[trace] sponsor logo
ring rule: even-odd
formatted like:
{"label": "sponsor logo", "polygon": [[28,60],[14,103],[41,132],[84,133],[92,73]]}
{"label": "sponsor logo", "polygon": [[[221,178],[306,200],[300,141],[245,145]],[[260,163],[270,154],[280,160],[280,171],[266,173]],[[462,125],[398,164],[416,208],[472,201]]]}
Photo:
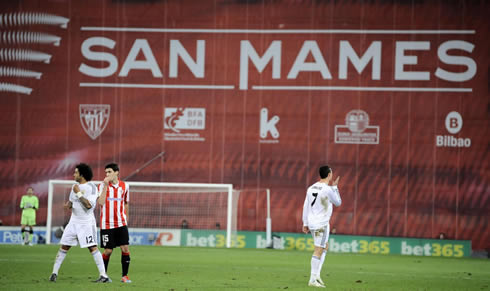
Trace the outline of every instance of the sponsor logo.
{"label": "sponsor logo", "polygon": [[[9,231],[11,230],[0,230],[0,243],[11,244],[19,244],[23,243],[24,240],[20,231],[15,230]],[[41,236],[41,234],[39,231],[35,231],[33,234],[32,242],[33,244],[37,244],[40,240]]]}
{"label": "sponsor logo", "polygon": [[180,246],[180,231],[170,230],[166,232],[160,232],[157,237],[155,241],[154,245],[169,246]]}
{"label": "sponsor logo", "polygon": [[110,105],[100,104],[80,104],[79,109],[81,125],[84,130],[89,136],[91,139],[95,140],[105,129],[109,121],[110,113]]}
{"label": "sponsor logo", "polygon": [[181,132],[190,130],[192,131],[205,129],[205,124],[206,112],[205,108],[164,108],[164,139],[171,141],[205,141],[205,138],[198,133],[188,132]]}
{"label": "sponsor logo", "polygon": [[[260,112],[260,138],[259,142],[262,143],[279,143],[278,139],[280,135],[278,130],[276,126],[280,119],[277,115],[273,116],[270,120],[268,117],[268,109],[266,108],[262,108]],[[267,138],[269,133],[270,133],[271,139]]]}
{"label": "sponsor logo", "polygon": [[335,143],[346,144],[379,144],[379,126],[369,126],[369,116],[365,111],[361,110],[352,110],[347,113],[345,120],[345,125],[335,125]]}
{"label": "sponsor logo", "polygon": [[[455,137],[451,135],[436,135],[436,147],[471,147],[471,139],[469,138]],[[450,134],[457,134],[461,131],[463,124],[463,120],[461,115],[455,111],[451,111],[446,117],[445,122],[445,126],[447,130]]]}

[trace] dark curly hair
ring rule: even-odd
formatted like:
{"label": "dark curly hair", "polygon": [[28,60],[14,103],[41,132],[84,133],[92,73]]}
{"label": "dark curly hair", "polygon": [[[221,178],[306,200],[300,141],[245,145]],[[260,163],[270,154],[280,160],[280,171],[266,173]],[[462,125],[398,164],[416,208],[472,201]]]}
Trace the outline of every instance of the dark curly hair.
{"label": "dark curly hair", "polygon": [[82,163],[79,164],[75,166],[78,170],[80,174],[80,175],[84,177],[86,181],[91,181],[93,177],[93,173],[91,168],[89,165]]}

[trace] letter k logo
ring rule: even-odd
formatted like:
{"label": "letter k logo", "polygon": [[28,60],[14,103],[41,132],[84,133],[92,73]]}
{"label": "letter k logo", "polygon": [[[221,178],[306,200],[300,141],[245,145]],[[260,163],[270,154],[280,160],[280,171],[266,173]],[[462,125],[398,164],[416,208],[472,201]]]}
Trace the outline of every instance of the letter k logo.
{"label": "letter k logo", "polygon": [[276,140],[279,136],[279,133],[276,127],[276,125],[279,121],[279,117],[277,115],[272,117],[269,121],[268,118],[268,109],[266,108],[262,108],[260,114],[260,137],[264,140],[267,136],[268,132],[270,132],[272,137]]}

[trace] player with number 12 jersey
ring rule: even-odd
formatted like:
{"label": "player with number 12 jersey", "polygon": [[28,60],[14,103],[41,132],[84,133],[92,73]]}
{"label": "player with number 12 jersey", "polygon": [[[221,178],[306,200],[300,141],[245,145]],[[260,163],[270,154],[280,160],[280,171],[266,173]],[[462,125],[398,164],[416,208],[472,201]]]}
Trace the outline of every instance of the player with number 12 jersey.
{"label": "player with number 12 jersey", "polygon": [[[80,192],[84,194],[84,198],[88,200],[92,206],[90,209],[86,209],[82,204],[78,198],[77,199],[76,194],[72,189],[70,193],[69,200],[72,204],[72,214],[69,223],[80,224],[93,224],[94,227],[96,227],[96,220],[94,215],[94,211],[96,203],[98,197],[98,193],[96,185],[92,182],[88,182],[84,184],[79,184]],[[96,237],[94,237],[94,241],[90,243],[96,243]]]}

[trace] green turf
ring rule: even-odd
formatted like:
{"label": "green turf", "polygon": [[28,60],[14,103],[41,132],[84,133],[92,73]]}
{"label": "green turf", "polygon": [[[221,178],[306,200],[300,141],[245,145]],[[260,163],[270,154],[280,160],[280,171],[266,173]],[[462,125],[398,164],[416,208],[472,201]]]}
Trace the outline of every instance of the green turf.
{"label": "green turf", "polygon": [[[131,256],[130,277],[134,282],[130,284],[120,283],[120,250],[115,250],[109,266],[109,275],[115,282],[108,284],[96,284],[90,282],[99,276],[92,257],[86,249],[71,248],[60,270],[58,282],[54,283],[48,281],[58,246],[34,246],[0,245],[0,274],[1,290],[123,290],[203,290],[246,289],[265,290],[293,289],[298,290],[314,290],[318,288],[306,287],[310,270],[311,252],[268,250],[134,246],[130,248]],[[486,259],[461,259],[426,257],[338,254],[328,254],[323,268],[322,277],[330,290],[475,290],[490,289],[490,262]]]}

